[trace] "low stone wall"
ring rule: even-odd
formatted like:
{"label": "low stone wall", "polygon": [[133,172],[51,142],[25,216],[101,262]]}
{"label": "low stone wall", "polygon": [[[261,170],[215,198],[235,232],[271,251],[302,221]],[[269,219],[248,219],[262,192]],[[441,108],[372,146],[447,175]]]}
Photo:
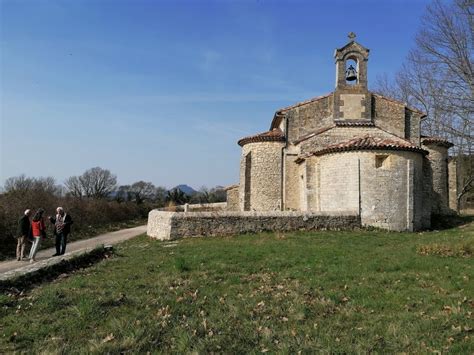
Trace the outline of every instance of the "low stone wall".
{"label": "low stone wall", "polygon": [[282,212],[197,212],[179,213],[154,210],[149,213],[147,231],[148,236],[161,240],[171,240],[186,237],[209,236],[225,236],[268,231],[309,231],[327,229],[337,230],[342,229],[353,229],[361,226],[360,219],[356,212],[315,213],[293,212],[288,211]]}
{"label": "low stone wall", "polygon": [[202,211],[200,212],[209,211],[218,211],[225,210],[227,207],[227,202],[220,202],[216,203],[212,203],[194,204],[190,204],[180,205],[169,207],[165,207],[157,209],[157,210],[161,211],[174,212],[185,212],[186,207],[187,208],[189,213],[190,212],[197,212]]}

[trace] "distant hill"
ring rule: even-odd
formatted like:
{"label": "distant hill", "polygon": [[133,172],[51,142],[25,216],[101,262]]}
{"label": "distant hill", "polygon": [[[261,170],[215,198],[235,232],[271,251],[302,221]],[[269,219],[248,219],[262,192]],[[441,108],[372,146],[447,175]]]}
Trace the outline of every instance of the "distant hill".
{"label": "distant hill", "polygon": [[180,184],[171,189],[172,190],[174,189],[178,189],[184,193],[189,196],[191,196],[197,193],[197,191],[191,187],[185,184]]}

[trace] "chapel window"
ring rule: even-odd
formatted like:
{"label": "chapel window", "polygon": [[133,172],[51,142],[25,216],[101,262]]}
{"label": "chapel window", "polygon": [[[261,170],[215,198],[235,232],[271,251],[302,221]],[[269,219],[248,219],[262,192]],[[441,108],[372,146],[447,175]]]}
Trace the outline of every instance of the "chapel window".
{"label": "chapel window", "polygon": [[387,155],[376,155],[375,158],[375,168],[379,169],[380,168],[388,168],[389,160],[389,156]]}

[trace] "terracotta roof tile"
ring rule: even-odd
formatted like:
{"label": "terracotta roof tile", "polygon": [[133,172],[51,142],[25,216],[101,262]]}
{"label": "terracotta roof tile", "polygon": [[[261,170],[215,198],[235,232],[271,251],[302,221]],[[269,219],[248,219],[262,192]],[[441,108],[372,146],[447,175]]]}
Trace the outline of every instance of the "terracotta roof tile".
{"label": "terracotta roof tile", "polygon": [[373,122],[370,120],[334,120],[336,126],[351,126],[366,127],[370,127],[375,126],[374,122]]}
{"label": "terracotta roof tile", "polygon": [[427,155],[427,151],[416,146],[407,141],[390,139],[384,139],[367,135],[368,136],[354,138],[348,141],[330,145],[320,150],[312,152],[298,158],[297,160],[301,161],[310,156],[320,156],[329,153],[346,151],[367,150],[397,150],[418,152]]}
{"label": "terracotta roof tile", "polygon": [[272,130],[255,135],[247,137],[245,137],[239,140],[238,143],[240,146],[244,146],[245,144],[259,142],[285,142],[285,136],[283,132],[278,128],[277,128],[272,129]]}
{"label": "terracotta roof tile", "polygon": [[421,137],[422,143],[423,145],[434,144],[442,146],[449,148],[453,146],[454,144],[443,138],[439,137],[431,137],[423,136]]}

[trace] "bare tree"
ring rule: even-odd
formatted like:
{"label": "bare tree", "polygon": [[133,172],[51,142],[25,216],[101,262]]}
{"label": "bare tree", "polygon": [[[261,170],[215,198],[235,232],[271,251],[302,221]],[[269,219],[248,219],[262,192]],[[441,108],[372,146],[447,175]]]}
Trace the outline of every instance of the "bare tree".
{"label": "bare tree", "polygon": [[65,180],[64,184],[70,195],[77,198],[82,198],[83,194],[83,191],[80,179],[76,176],[72,176]]}
{"label": "bare tree", "polygon": [[109,170],[98,167],[90,168],[79,177],[84,193],[86,197],[99,198],[104,198],[108,196],[116,187],[117,181],[116,176],[112,174]]}
{"label": "bare tree", "polygon": [[37,191],[42,192],[53,195],[59,195],[61,191],[61,187],[57,185],[55,179],[52,177],[45,177],[33,178],[27,177],[23,174],[18,176],[8,178],[5,182],[4,186],[4,190],[6,193],[17,192]]}
{"label": "bare tree", "polygon": [[151,182],[139,181],[132,184],[130,189],[132,193],[133,197],[133,198],[137,204],[141,204],[142,203],[146,200],[153,200],[155,196],[156,190],[156,188]]}
{"label": "bare tree", "polygon": [[426,13],[422,20],[422,27],[416,37],[416,46],[409,54],[401,69],[396,75],[393,83],[385,77],[378,77],[376,90],[386,95],[395,97],[426,112],[428,116],[422,123],[422,133],[431,136],[438,136],[448,139],[454,143],[454,153],[457,157],[459,173],[458,199],[458,208],[462,198],[473,189],[473,145],[474,129],[473,125],[474,109],[474,0],[454,0],[450,3],[435,0],[427,9]]}
{"label": "bare tree", "polygon": [[56,180],[52,177],[40,177],[38,178],[34,178],[33,189],[37,190],[38,191],[42,191],[52,195],[56,195],[57,196],[61,194],[62,188],[61,186],[56,184]]}
{"label": "bare tree", "polygon": [[32,178],[27,177],[23,174],[15,177],[11,177],[6,180],[4,184],[4,190],[6,193],[20,191],[24,192],[33,189],[35,180]]}
{"label": "bare tree", "polygon": [[68,191],[71,195],[76,197],[101,198],[107,197],[116,187],[117,180],[115,175],[114,175],[108,170],[97,167],[86,170],[81,176],[73,176],[65,180],[65,185]]}

